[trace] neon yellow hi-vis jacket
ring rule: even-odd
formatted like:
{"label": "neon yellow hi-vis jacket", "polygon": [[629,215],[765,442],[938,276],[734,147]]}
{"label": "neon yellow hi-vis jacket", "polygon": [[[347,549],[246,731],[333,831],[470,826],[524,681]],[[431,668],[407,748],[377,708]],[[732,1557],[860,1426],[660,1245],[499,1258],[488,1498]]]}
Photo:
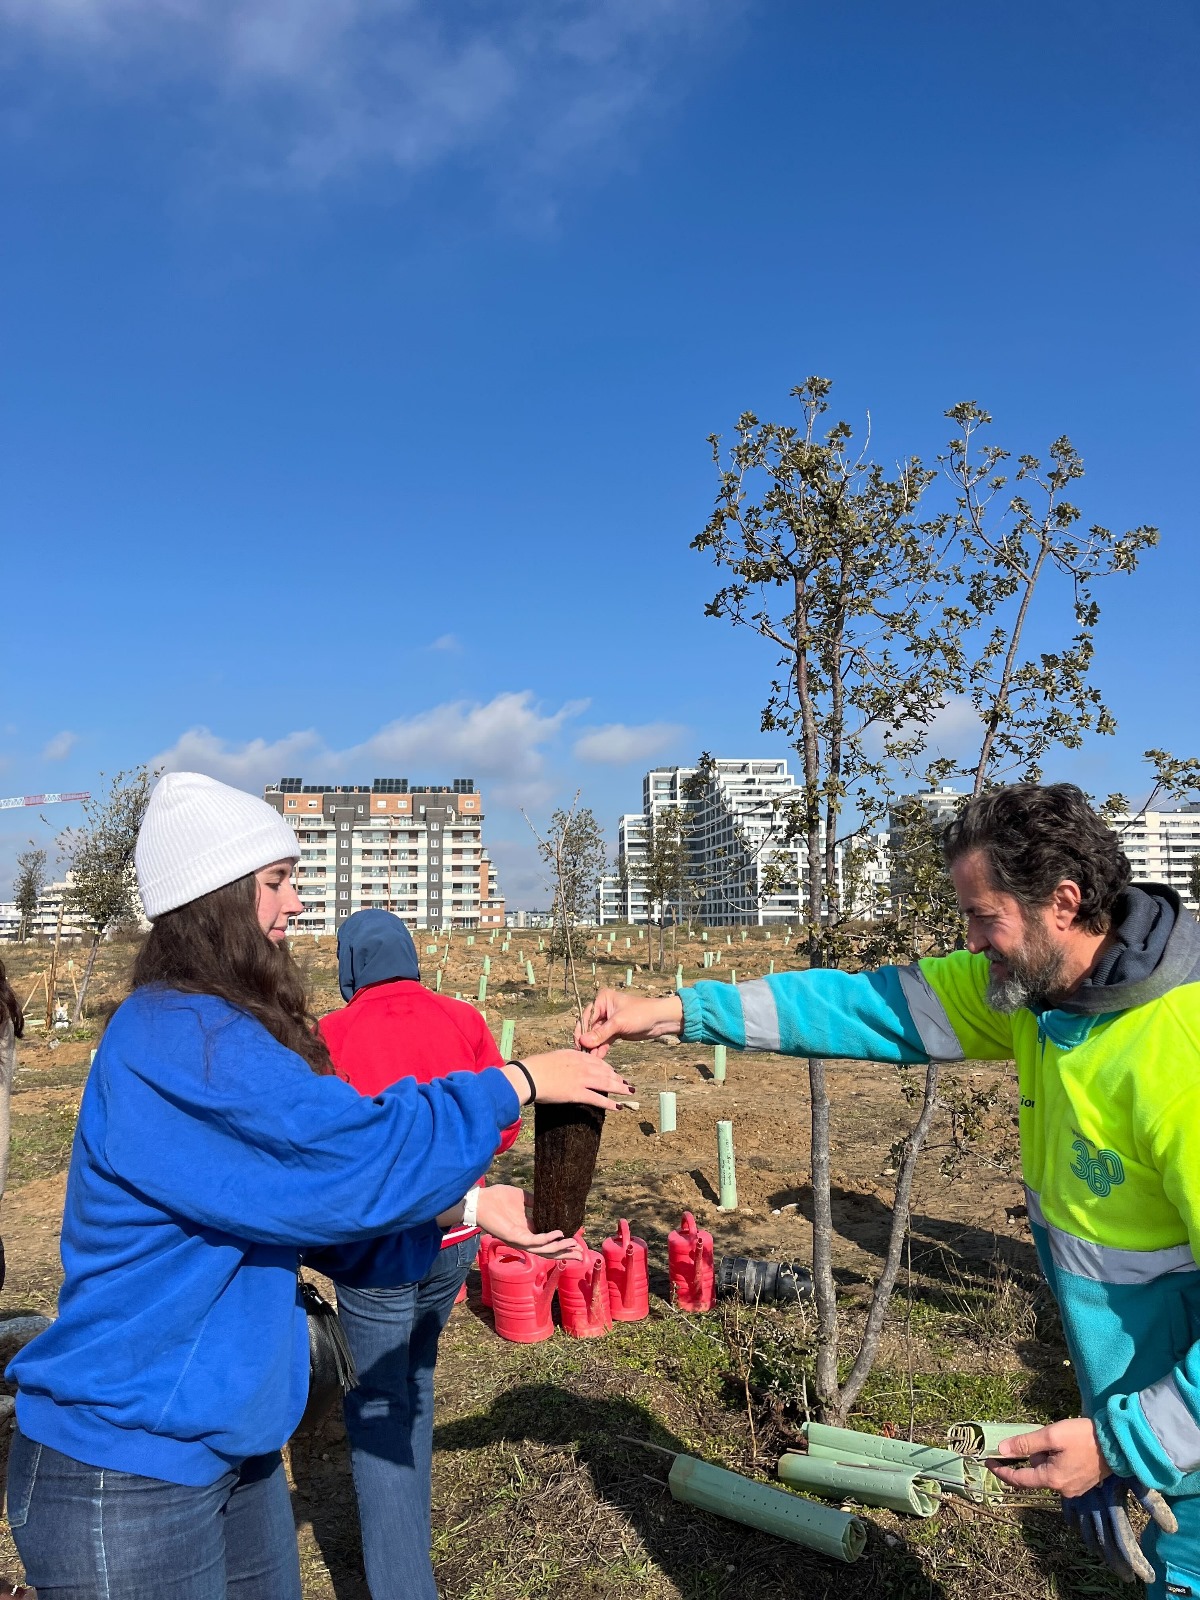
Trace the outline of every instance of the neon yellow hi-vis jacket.
{"label": "neon yellow hi-vis jacket", "polygon": [[965,952],[868,973],[796,972],[738,985],[704,982],[683,991],[684,1039],[799,1054],[894,1062],[1014,1058],[1019,1073],[1021,1149],[1031,1225],[1043,1270],[1058,1302],[1087,1412],[1114,1471],[1175,1495],[1200,1495],[1200,1020],[1200,928],[1171,890],[1149,885],[1127,891],[1118,909],[1117,948],[1063,1010],[1001,1014],[987,1006],[988,959]]}

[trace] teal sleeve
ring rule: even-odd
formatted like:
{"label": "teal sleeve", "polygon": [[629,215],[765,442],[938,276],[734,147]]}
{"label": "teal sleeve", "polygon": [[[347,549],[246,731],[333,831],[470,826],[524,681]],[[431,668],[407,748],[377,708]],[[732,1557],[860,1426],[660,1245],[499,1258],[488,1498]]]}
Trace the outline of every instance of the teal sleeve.
{"label": "teal sleeve", "polygon": [[852,974],[830,969],[779,974],[737,985],[706,981],[680,991],[684,1019],[681,1037],[688,1042],[720,1043],[739,1049],[758,1049],[802,1056],[838,1057],[898,1064],[920,1063],[930,1058],[920,1028],[914,1018],[901,968],[887,967],[870,972]]}
{"label": "teal sleeve", "polygon": [[1101,1448],[1110,1466],[1119,1476],[1132,1477],[1145,1486],[1169,1493],[1179,1489],[1183,1478],[1200,1470],[1200,1343],[1193,1344],[1173,1370],[1165,1377],[1136,1393],[1112,1396],[1092,1417]]}

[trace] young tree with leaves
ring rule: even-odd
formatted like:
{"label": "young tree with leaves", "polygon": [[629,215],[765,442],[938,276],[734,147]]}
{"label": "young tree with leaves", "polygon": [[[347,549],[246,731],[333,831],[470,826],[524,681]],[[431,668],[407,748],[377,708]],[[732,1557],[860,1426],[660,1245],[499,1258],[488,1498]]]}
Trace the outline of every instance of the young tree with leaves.
{"label": "young tree with leaves", "polygon": [[[688,866],[688,815],[681,806],[663,806],[653,810],[648,820],[645,855],[637,870],[637,879],[645,889],[648,916],[658,923],[658,963],[660,970],[665,962],[665,931],[668,914],[672,914],[676,924],[680,915]],[[647,953],[652,966],[653,950],[649,926],[647,932]]]}
{"label": "young tree with leaves", "polygon": [[47,882],[47,853],[45,849],[35,847],[31,841],[28,849],[17,855],[17,873],[13,885],[14,900],[20,919],[19,938],[22,943],[26,940],[30,921],[37,911],[39,900]]}
{"label": "young tree with leaves", "polygon": [[578,790],[570,807],[553,811],[545,836],[541,835],[529,824],[535,838],[539,856],[550,872],[552,891],[551,971],[555,955],[561,955],[563,962],[563,994],[567,995],[569,981],[579,1013],[583,1010],[575,967],[574,930],[589,918],[607,862],[603,833],[592,811],[579,806]]}
{"label": "young tree with leaves", "polygon": [[101,939],[116,926],[133,921],[139,912],[134,871],[134,850],[154,777],[144,765],[115,774],[104,793],[84,802],[84,824],[60,834],[59,843],[71,876],[70,905],[91,933],[91,943],[73,1014],[72,1026],[79,1026]]}
{"label": "young tree with leaves", "polygon": [[[919,503],[937,475],[912,459],[892,478],[851,449],[851,430],[844,422],[818,434],[831,385],[815,377],[793,392],[803,411],[801,429],[741,417],[726,465],[716,438],[711,441],[720,476],[715,512],[693,547],[708,552],[729,577],[706,609],[771,641],[781,653],[761,722],[792,741],[801,763],[801,794],[794,825],[807,850],[806,950],[812,969],[851,958],[838,887],[838,847],[884,812],[891,776],[920,762],[933,716],[954,696],[968,693],[981,720],[981,743],[971,776],[974,795],[1009,771],[1034,780],[1049,748],[1077,746],[1088,731],[1110,732],[1114,724],[1089,676],[1099,613],[1091,588],[1098,576],[1131,571],[1158,534],[1146,526],[1116,537],[1100,525],[1079,534],[1079,511],[1064,495],[1084,469],[1068,439],[1055,440],[1047,469],[1032,455],[1019,457],[1018,491],[997,511],[1007,453],[991,445],[975,456],[975,435],[992,419],[972,402],[947,412],[959,429],[939,464],[954,493],[953,506],[918,524]],[[917,1123],[899,1146],[892,1230],[858,1350],[845,1380],[840,1377],[840,1322],[833,1274],[829,1102],[822,1058],[809,1060],[814,1284],[818,1326],[816,1393],[824,1416],[844,1420],[871,1371],[900,1266],[916,1162],[937,1108],[938,1061],[929,1062]],[[1023,655],[1027,624],[1052,577],[1068,591],[1074,633],[1058,651]]]}

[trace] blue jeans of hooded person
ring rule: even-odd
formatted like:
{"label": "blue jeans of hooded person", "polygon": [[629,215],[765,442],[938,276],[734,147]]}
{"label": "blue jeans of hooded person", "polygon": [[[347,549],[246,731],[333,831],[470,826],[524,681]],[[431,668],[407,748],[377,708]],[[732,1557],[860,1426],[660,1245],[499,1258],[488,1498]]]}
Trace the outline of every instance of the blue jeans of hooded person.
{"label": "blue jeans of hooded person", "polygon": [[251,1458],[210,1485],[193,1487],[90,1466],[26,1438],[18,1428],[11,1442],[7,1487],[7,1515],[27,1578],[43,1600],[302,1600],[299,1561],[289,1493],[280,1454]]}
{"label": "blue jeans of hooded person", "polygon": [[434,1370],[439,1338],[478,1249],[478,1237],[444,1248],[423,1281],[382,1289],[337,1288],[339,1314],[358,1372],[358,1386],[347,1394],[344,1405],[361,1526],[366,1574],[372,1600],[438,1600],[430,1556]]}

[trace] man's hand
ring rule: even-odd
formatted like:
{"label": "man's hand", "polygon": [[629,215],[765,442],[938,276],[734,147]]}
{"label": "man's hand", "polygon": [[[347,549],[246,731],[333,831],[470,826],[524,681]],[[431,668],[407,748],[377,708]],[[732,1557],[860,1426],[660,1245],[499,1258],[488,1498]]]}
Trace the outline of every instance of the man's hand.
{"label": "man's hand", "polygon": [[[1111,1469],[1103,1455],[1092,1423],[1089,1418],[1079,1417],[1057,1422],[1035,1432],[1001,1441],[997,1457],[988,1461],[988,1466],[1002,1482],[1016,1488],[1052,1488],[1068,1499],[1084,1495],[1110,1475]],[[1028,1458],[1028,1466],[1005,1465],[1006,1459]]]}
{"label": "man's hand", "polygon": [[561,1231],[537,1234],[530,1230],[527,1219],[529,1197],[519,1187],[510,1185],[488,1185],[479,1191],[477,1206],[477,1223],[484,1231],[506,1243],[547,1258],[563,1261],[582,1259],[582,1248],[574,1237],[564,1237]]}
{"label": "man's hand", "polygon": [[683,1024],[682,1002],[677,994],[659,999],[638,997],[612,989],[602,989],[585,1012],[582,1024],[576,1028],[575,1041],[581,1049],[593,1051],[615,1039],[648,1039],[680,1034]]}

